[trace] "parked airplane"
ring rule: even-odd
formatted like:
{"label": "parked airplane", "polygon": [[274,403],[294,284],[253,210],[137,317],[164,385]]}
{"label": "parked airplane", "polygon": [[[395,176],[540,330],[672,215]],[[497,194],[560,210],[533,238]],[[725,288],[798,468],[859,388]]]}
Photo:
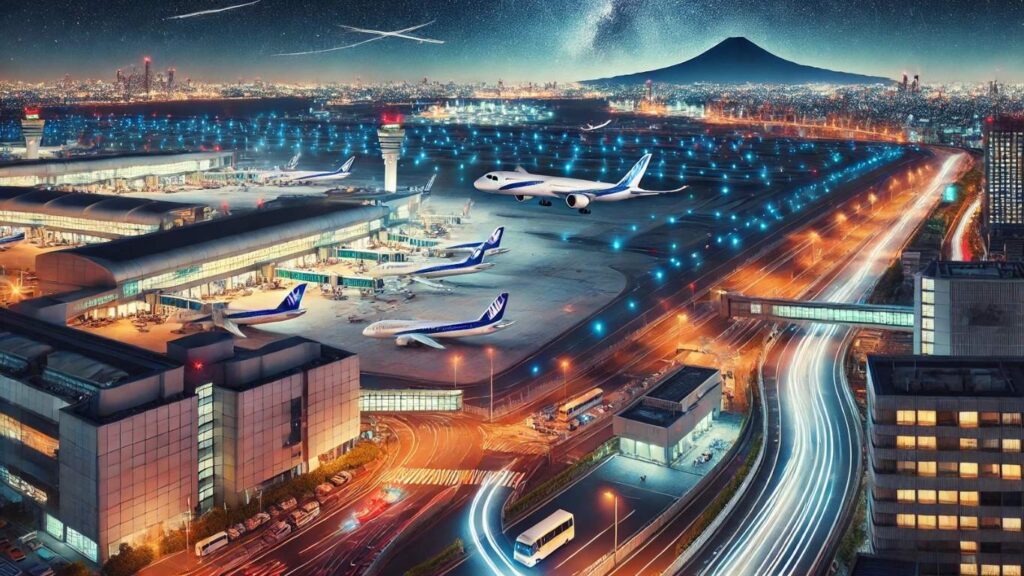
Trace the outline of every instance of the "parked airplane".
{"label": "parked airplane", "polygon": [[584,132],[594,131],[605,127],[611,124],[612,120],[610,119],[598,125],[593,125],[592,123],[588,123],[580,128]]}
{"label": "parked airplane", "polygon": [[232,310],[222,305],[217,305],[208,313],[201,313],[195,314],[190,317],[184,314],[180,314],[177,319],[181,324],[183,329],[189,327],[198,327],[204,330],[210,330],[214,328],[221,328],[240,338],[246,337],[238,327],[276,322],[292,319],[305,314],[306,310],[300,306],[307,284],[300,284],[293,289],[276,308],[257,310]]}
{"label": "parked airplane", "polygon": [[254,171],[258,180],[264,182],[276,180],[284,177],[288,174],[295,170],[301,156],[301,151],[295,154],[283,168],[276,166],[268,170],[258,170]]}
{"label": "parked airplane", "polygon": [[562,198],[569,207],[578,209],[581,214],[590,214],[588,206],[595,202],[618,201],[638,197],[674,193],[685,190],[688,186],[662,191],[651,191],[640,188],[639,184],[644,175],[651,158],[651,154],[645,154],[618,183],[612,184],[565,177],[531,174],[520,166],[514,171],[498,171],[488,173],[474,181],[474,187],[479,190],[496,194],[513,196],[518,202],[524,202],[540,196],[540,205],[549,206],[553,203],[548,198]]}
{"label": "parked airplane", "polygon": [[495,229],[486,241],[480,242],[475,242],[446,246],[441,250],[451,255],[460,254],[470,254],[478,248],[483,246],[485,256],[492,256],[507,253],[509,249],[500,247],[504,231],[504,226]]}
{"label": "parked airplane", "polygon": [[363,335],[372,338],[395,338],[396,345],[403,346],[422,344],[438,349],[446,348],[435,339],[482,335],[489,334],[511,326],[515,321],[502,320],[508,301],[508,293],[501,293],[478,319],[471,321],[456,322],[401,320],[384,320],[373,323],[364,329]]}
{"label": "parked airplane", "polygon": [[356,157],[352,156],[347,160],[336,170],[324,172],[304,171],[293,170],[284,172],[276,179],[285,183],[296,183],[307,184],[328,183],[344,179],[351,175],[351,168]]}
{"label": "parked airplane", "polygon": [[398,262],[381,264],[370,272],[371,276],[380,278],[387,277],[405,277],[417,282],[436,288],[444,288],[441,284],[426,279],[433,278],[442,278],[451,276],[469,274],[492,268],[495,264],[483,262],[484,252],[484,247],[480,246],[468,257],[458,262],[431,263]]}
{"label": "parked airplane", "polygon": [[4,245],[19,242],[25,239],[25,234],[24,230],[20,230],[7,236],[0,238],[0,245]]}

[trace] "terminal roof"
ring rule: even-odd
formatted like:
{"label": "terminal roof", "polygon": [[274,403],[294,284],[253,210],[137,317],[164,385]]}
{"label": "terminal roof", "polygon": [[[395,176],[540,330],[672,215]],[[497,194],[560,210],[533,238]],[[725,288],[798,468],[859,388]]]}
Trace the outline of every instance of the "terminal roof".
{"label": "terminal roof", "polygon": [[695,366],[685,366],[644,396],[674,402],[680,402],[696,390],[699,386],[718,373],[717,369]]}

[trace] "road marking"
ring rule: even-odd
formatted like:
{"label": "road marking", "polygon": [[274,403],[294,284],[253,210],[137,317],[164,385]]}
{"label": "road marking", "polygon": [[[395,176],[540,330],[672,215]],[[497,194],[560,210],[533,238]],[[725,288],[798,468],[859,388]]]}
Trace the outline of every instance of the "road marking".
{"label": "road marking", "polygon": [[[600,532],[580,547],[561,562],[554,567],[559,568],[600,537],[614,527],[614,523]],[[619,520],[619,525],[637,511],[635,509],[630,511],[627,515]]]}
{"label": "road marking", "polygon": [[509,471],[503,475],[500,471],[472,469],[446,469],[412,468],[398,467],[387,472],[383,477],[386,482],[392,484],[415,485],[438,485],[442,486],[465,485],[480,485],[492,482],[504,487],[515,488],[525,479],[524,473]]}

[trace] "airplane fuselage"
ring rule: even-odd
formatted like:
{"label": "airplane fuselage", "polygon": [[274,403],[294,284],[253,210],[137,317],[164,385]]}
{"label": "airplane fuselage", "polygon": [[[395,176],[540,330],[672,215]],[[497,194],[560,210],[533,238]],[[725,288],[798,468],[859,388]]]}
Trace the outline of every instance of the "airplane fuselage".
{"label": "airplane fuselage", "polygon": [[497,322],[481,325],[479,321],[457,322],[437,322],[406,320],[383,320],[370,325],[362,332],[366,336],[381,339],[400,337],[406,334],[415,333],[424,335],[434,338],[456,338],[490,334],[507,327],[511,323]]}
{"label": "airplane fuselage", "polygon": [[473,265],[447,264],[427,265],[411,263],[389,263],[383,264],[371,271],[371,275],[377,277],[414,276],[422,278],[440,278],[459,275],[469,274],[492,268],[495,264],[484,262]]}
{"label": "airplane fuselage", "polygon": [[[283,311],[269,310],[241,311],[225,311],[224,318],[240,326],[246,326],[278,322],[292,319],[304,315],[306,311],[305,309]],[[185,326],[196,326],[206,330],[212,330],[215,326],[211,315],[206,314],[193,319],[180,322]]]}
{"label": "airplane fuselage", "polygon": [[510,171],[490,172],[474,181],[474,186],[479,190],[495,194],[519,197],[561,198],[573,193],[584,192],[591,196],[591,201],[616,201],[631,197],[631,189],[626,185],[600,182],[566,177],[542,175]]}

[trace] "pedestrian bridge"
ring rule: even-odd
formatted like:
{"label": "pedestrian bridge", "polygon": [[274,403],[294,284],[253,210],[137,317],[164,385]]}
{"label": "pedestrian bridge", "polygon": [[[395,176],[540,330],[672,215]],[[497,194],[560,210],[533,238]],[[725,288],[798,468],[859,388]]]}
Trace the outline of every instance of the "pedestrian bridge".
{"label": "pedestrian bridge", "polygon": [[823,323],[866,328],[875,328],[893,331],[913,332],[915,320],[914,308],[909,306],[837,303],[751,297],[733,292],[719,291],[719,313],[724,317],[734,317],[753,318],[769,321],[780,321],[800,323]]}

